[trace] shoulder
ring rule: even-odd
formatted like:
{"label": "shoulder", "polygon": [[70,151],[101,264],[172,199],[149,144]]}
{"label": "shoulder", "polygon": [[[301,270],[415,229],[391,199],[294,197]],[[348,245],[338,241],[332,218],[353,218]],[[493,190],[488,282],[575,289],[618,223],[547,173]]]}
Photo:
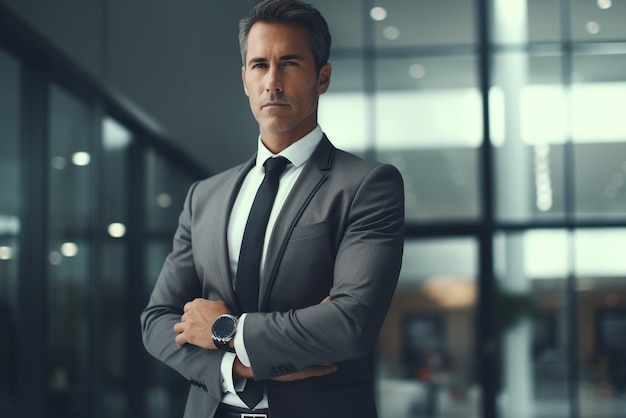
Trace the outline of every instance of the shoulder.
{"label": "shoulder", "polygon": [[340,176],[344,178],[351,178],[356,181],[361,181],[374,178],[381,179],[385,179],[392,182],[402,183],[402,177],[398,169],[393,165],[376,161],[367,160],[349,152],[335,148],[334,152],[332,168],[331,170],[332,176]]}
{"label": "shoulder", "polygon": [[223,183],[227,179],[232,178],[236,176],[244,170],[247,163],[243,163],[236,166],[216,174],[214,174],[202,180],[198,181],[198,185],[202,187],[210,187],[215,184]]}
{"label": "shoulder", "polygon": [[194,207],[198,205],[204,205],[209,198],[214,199],[226,199],[238,185],[243,176],[250,166],[250,161],[239,165],[204,179],[196,181],[189,188],[186,201],[190,205]]}

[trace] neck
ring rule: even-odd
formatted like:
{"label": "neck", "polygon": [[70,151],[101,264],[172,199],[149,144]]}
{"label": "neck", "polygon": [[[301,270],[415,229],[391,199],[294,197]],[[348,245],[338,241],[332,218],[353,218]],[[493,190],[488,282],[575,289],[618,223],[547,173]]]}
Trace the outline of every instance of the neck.
{"label": "neck", "polygon": [[261,140],[265,147],[273,154],[278,154],[282,151],[287,148],[291,145],[299,140],[301,138],[285,137],[278,137],[274,134],[267,134],[261,133]]}
{"label": "neck", "polygon": [[290,146],[315,129],[317,122],[311,126],[308,126],[297,129],[284,132],[270,132],[266,131],[261,128],[260,133],[262,142],[267,149],[274,154],[278,154],[282,151]]}

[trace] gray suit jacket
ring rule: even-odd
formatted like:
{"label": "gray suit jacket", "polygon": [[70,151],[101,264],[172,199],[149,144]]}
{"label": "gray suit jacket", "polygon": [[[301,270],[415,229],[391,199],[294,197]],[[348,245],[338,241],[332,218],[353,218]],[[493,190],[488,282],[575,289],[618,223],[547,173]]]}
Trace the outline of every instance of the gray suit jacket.
{"label": "gray suit jacket", "polygon": [[[404,196],[401,176],[394,167],[364,160],[337,149],[324,137],[306,165],[280,213],[267,250],[265,267],[262,273],[258,313],[248,313],[244,330],[244,338],[256,379],[265,381],[272,418],[341,417],[376,417],[373,382],[369,359],[396,286],[402,258],[404,222]],[[220,374],[221,352],[188,345],[178,349],[175,342],[174,324],[179,321],[184,303],[199,297],[214,300],[222,300],[239,315],[229,267],[226,238],[229,215],[241,183],[254,162],[253,158],[244,164],[192,185],[181,213],[172,251],[167,257],[148,304],[141,317],[144,343],[148,352],[182,374],[191,384],[184,417],[211,417],[223,395]],[[338,363],[338,371],[330,375],[288,383],[275,382],[272,378],[323,363]],[[329,294],[332,301],[322,304],[318,303]]]}

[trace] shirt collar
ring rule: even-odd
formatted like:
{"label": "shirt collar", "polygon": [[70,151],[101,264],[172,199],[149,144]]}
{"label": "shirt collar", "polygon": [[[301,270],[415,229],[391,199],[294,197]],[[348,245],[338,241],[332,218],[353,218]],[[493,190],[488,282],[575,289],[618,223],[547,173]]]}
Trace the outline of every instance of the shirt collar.
{"label": "shirt collar", "polygon": [[[303,137],[278,154],[288,159],[295,167],[299,167],[308,161],[310,157],[323,137],[323,132],[320,126],[318,124],[313,130]],[[263,145],[260,135],[258,139],[256,165],[261,167],[268,158],[278,156],[272,153]]]}

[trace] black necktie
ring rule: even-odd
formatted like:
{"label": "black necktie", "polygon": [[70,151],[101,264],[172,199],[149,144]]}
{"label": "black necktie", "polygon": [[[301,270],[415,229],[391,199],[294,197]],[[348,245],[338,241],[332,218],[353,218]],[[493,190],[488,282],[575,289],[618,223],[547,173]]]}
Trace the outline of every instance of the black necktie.
{"label": "black necktie", "polygon": [[[278,189],[280,176],[289,162],[285,157],[268,158],[264,164],[265,176],[256,194],[244,231],[240,252],[235,283],[235,292],[242,312],[254,312],[258,311],[260,272],[260,265],[263,251],[265,235],[269,218]],[[249,379],[243,392],[238,393],[240,397],[252,410],[263,397],[263,383]]]}

